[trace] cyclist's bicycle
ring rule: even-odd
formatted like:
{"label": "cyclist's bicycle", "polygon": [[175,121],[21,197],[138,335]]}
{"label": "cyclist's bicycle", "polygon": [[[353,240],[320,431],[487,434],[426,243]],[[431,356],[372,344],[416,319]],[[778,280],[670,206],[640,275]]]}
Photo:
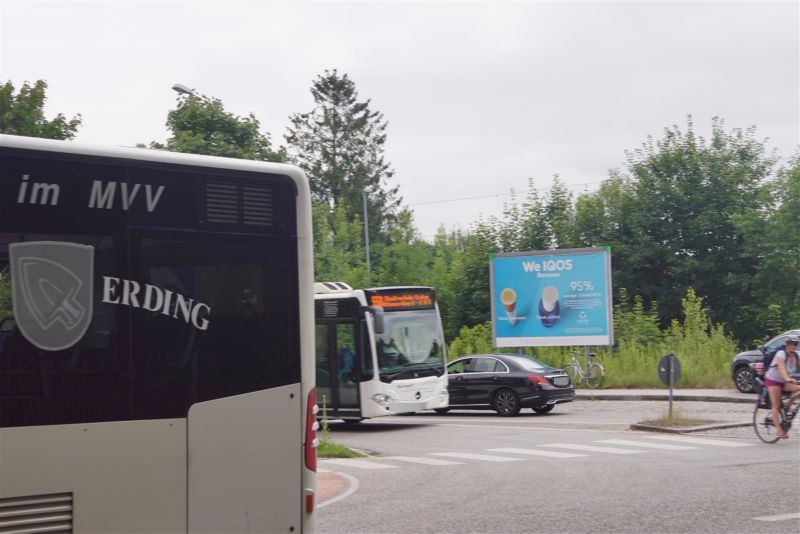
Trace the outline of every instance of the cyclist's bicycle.
{"label": "cyclist's bicycle", "polygon": [[[753,421],[755,432],[759,439],[766,443],[776,443],[780,438],[777,433],[775,424],[773,420],[771,409],[763,407],[764,405],[761,401],[759,393],[759,400],[757,400],[753,417]],[[788,433],[791,427],[793,419],[800,409],[800,396],[796,396],[787,411],[782,398],[779,410],[781,428],[784,432]],[[756,381],[764,388],[762,377],[756,377]]]}
{"label": "cyclist's bicycle", "polygon": [[587,359],[586,369],[582,367],[579,360],[580,353],[576,351],[569,351],[572,355],[572,360],[565,365],[565,369],[572,379],[574,386],[582,383],[591,388],[596,388],[600,386],[604,378],[604,369],[602,365],[594,361],[595,353],[591,352],[586,353]]}

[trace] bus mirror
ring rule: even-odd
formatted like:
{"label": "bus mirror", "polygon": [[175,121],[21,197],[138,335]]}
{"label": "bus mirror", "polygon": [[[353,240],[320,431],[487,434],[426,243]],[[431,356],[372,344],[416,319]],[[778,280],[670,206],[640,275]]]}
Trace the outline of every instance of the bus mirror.
{"label": "bus mirror", "polygon": [[377,306],[362,306],[360,310],[364,313],[372,313],[373,316],[374,330],[376,334],[382,334],[384,331],[384,312],[383,307]]}

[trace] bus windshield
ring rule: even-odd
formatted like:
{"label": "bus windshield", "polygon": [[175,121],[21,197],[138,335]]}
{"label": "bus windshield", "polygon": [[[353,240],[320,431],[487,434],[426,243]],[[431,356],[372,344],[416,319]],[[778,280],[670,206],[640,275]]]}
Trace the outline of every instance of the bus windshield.
{"label": "bus windshield", "polygon": [[444,371],[444,340],[436,310],[426,310],[389,312],[385,314],[385,326],[382,334],[376,334],[377,353],[381,380],[385,381],[429,375],[441,376]]}

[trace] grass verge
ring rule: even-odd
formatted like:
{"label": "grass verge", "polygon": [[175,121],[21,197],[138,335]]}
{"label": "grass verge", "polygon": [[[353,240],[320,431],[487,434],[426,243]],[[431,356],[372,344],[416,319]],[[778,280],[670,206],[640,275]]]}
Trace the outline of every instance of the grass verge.
{"label": "grass verge", "polygon": [[317,448],[317,456],[320,458],[358,458],[367,456],[367,455],[340,444],[334,443],[328,440],[321,440]]}
{"label": "grass verge", "polygon": [[671,417],[667,412],[663,413],[661,417],[654,419],[650,419],[639,422],[639,424],[664,427],[689,427],[712,423],[713,421],[686,416],[681,412],[677,410],[673,410]]}
{"label": "grass verge", "polygon": [[343,445],[332,442],[329,437],[329,429],[327,415],[326,396],[322,395],[322,405],[321,436],[319,440],[316,453],[318,458],[355,458],[366,457],[367,455]]}

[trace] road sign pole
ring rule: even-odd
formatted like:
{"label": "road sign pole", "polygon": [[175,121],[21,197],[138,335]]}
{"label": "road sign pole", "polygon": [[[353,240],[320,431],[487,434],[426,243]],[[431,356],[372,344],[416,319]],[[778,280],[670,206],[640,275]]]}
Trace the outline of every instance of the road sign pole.
{"label": "road sign pole", "polygon": [[669,358],[669,391],[669,414],[668,416],[669,420],[672,420],[673,394],[673,386],[674,382],[673,377],[673,359]]}
{"label": "road sign pole", "polygon": [[670,353],[661,358],[658,364],[658,372],[660,380],[669,387],[669,418],[672,419],[673,391],[675,382],[680,378],[681,372],[681,368],[679,360],[674,354]]}

